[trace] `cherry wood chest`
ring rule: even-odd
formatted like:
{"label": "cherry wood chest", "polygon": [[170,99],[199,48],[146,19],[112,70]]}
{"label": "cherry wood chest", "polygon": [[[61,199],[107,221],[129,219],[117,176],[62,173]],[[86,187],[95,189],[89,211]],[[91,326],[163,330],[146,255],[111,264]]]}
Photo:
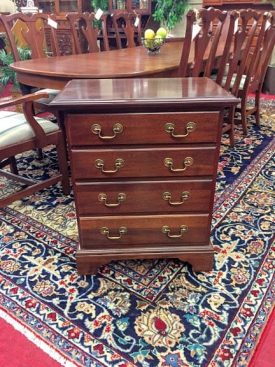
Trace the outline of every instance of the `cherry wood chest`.
{"label": "cherry wood chest", "polygon": [[79,273],[86,274],[95,272],[99,265],[118,259],[177,258],[191,263],[195,271],[207,271],[212,269],[214,256],[210,238],[211,220],[221,136],[221,126],[224,109],[238,103],[237,99],[207,78],[158,78],[152,79],[74,80],[70,82],[52,103],[64,116],[69,149],[80,239],[77,254],[77,265]]}

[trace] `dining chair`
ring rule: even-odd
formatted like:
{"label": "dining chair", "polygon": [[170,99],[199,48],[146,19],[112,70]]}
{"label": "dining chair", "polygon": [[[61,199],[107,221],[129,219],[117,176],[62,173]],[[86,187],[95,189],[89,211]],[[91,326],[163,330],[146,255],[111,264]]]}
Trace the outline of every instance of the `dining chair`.
{"label": "dining chair", "polygon": [[[210,77],[214,69],[216,68],[217,52],[221,53],[220,47],[225,45],[228,32],[227,12],[212,8],[200,9],[197,13],[193,10],[189,10],[186,16],[186,29],[178,72],[178,76],[184,77],[189,76],[196,77],[201,76]],[[220,42],[223,37],[223,43]]]}
{"label": "dining chair", "polygon": [[126,47],[130,48],[135,47],[141,44],[141,15],[133,12],[117,12],[112,15],[112,20],[115,31],[115,33],[117,48],[119,49],[123,48],[123,44],[122,40],[126,38]]}
{"label": "dining chair", "polygon": [[[241,117],[244,134],[247,134],[247,116],[254,114],[256,123],[256,124],[260,125],[260,96],[269,62],[275,45],[275,11],[271,12],[267,12],[263,14],[260,20],[261,24],[258,34],[257,41],[255,47],[251,50],[250,55],[251,61],[242,78],[242,82],[239,89],[238,95],[241,99]],[[255,95],[255,99],[254,106],[248,105],[247,101],[248,93],[252,91]]]}
{"label": "dining chair", "polygon": [[[233,40],[227,61],[223,69],[219,70],[215,81],[235,96],[240,96],[240,90],[245,86],[246,91],[253,72],[258,51],[257,47],[253,47],[253,41],[260,24],[260,18],[261,14],[251,9],[247,9],[239,11],[239,16],[234,26],[233,35]],[[226,123],[223,129],[223,132],[229,132],[230,143],[232,147],[235,141],[234,136],[234,127],[236,107],[230,109]],[[242,119],[242,127],[245,135],[247,131],[245,119]],[[258,41],[259,43],[262,37],[258,37]],[[242,103],[246,103],[246,99],[244,99]]]}
{"label": "dining chair", "polygon": [[[100,43],[102,45],[102,50],[105,51],[109,50],[109,44],[107,30],[107,18],[105,14],[101,16],[100,20],[95,19],[95,13],[83,12],[85,13],[69,13],[65,16],[70,25],[74,45],[75,53],[80,54],[86,52],[92,53],[101,51]],[[88,45],[84,50],[84,44]]]}
{"label": "dining chair", "polygon": [[28,14],[16,13],[10,15],[0,14],[0,20],[6,33],[8,42],[9,42],[13,56],[15,61],[20,61],[20,59],[17,48],[21,44],[22,44],[30,49],[31,57],[33,59],[46,57],[50,55],[56,56],[59,48],[55,35],[56,31],[54,27],[49,27],[50,30],[48,39],[46,39],[45,27],[48,23],[49,15],[39,13],[37,14]]}
{"label": "dining chair", "polygon": [[[41,98],[46,98],[47,94],[43,92],[37,92],[37,93],[26,95],[13,100],[2,102],[0,100],[0,109],[12,106],[19,104],[23,104],[23,109],[24,113],[19,113],[8,111],[0,111],[0,175],[23,185],[22,189],[0,199],[0,207],[6,206],[13,202],[49,186],[61,181],[64,194],[68,195],[70,189],[64,136],[58,125],[46,119],[34,117],[32,112],[33,102]],[[56,148],[60,173],[39,182],[32,179],[20,176],[17,169],[15,155],[37,148],[42,148],[49,145],[54,145]],[[9,165],[11,170],[4,170],[3,168]]]}
{"label": "dining chair", "polygon": [[[28,14],[16,13],[9,15],[1,14],[0,19],[6,34],[9,45],[15,62],[20,60],[20,56],[18,51],[18,47],[21,46],[27,47],[30,51],[30,57],[33,59],[50,57],[50,55],[57,56],[59,53],[59,47],[56,35],[56,29],[49,27],[50,31],[50,38],[46,40],[45,27],[48,22],[49,16],[45,14]],[[38,101],[34,104],[41,110],[47,110],[50,100],[55,96],[58,91],[47,89],[47,93],[49,94],[49,99]],[[34,90],[31,85],[26,85],[20,84],[20,89],[23,94],[27,94],[33,92]]]}

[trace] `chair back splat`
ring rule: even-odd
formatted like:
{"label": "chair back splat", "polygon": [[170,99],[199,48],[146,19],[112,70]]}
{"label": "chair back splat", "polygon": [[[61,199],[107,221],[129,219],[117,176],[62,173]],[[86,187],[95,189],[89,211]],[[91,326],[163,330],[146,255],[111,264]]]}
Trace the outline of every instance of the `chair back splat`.
{"label": "chair back splat", "polygon": [[123,47],[122,43],[122,39],[126,39],[126,45],[128,48],[135,47],[141,44],[141,18],[139,14],[133,13],[117,12],[112,15],[113,27],[114,25],[116,40],[117,48],[121,49]]}
{"label": "chair back splat", "polygon": [[[70,25],[71,30],[73,39],[75,52],[78,54],[87,52],[91,53],[95,52],[99,52],[101,49],[105,51],[109,50],[109,46],[107,30],[107,17],[103,14],[99,21],[95,19],[95,13],[90,13],[86,12],[84,13],[68,13],[66,17]],[[102,43],[102,47],[99,47],[98,40]]]}
{"label": "chair back splat", "polygon": [[58,52],[59,47],[56,41],[55,29],[51,27],[49,34],[50,36],[47,42],[45,35],[45,26],[48,21],[48,15],[44,14],[31,14],[33,15],[17,13],[10,15],[0,14],[0,22],[3,24],[15,61],[20,61],[20,59],[17,48],[21,43],[30,49],[32,59],[47,57],[50,54],[56,56]]}
{"label": "chair back splat", "polygon": [[[206,9],[200,9],[198,13],[192,10],[189,11],[186,16],[187,20],[186,25],[186,30],[180,63],[178,71],[178,76],[194,76],[192,77],[203,76],[210,77],[211,74],[216,67],[217,53],[218,51],[224,58],[225,56],[224,52],[221,52],[221,47],[224,47],[223,51],[227,52],[228,45],[230,41],[228,38],[229,30],[231,23],[230,19],[227,15],[227,12],[220,11],[219,9],[210,8]],[[191,68],[187,65],[191,62]]]}
{"label": "chair back splat", "polygon": [[[233,47],[231,48],[229,57],[226,64],[226,69],[219,70],[216,82],[232,93],[232,94],[241,98],[241,121],[244,135],[247,135],[247,127],[246,118],[248,114],[255,113],[256,117],[256,122],[259,123],[259,102],[260,92],[268,64],[274,45],[274,21],[272,15],[269,13],[262,14],[250,9],[240,11],[238,20],[238,27],[234,27]],[[234,143],[234,122],[235,120],[234,111],[231,111],[229,120],[223,131],[229,131],[230,137],[230,142],[233,147]],[[256,92],[255,101],[255,108],[247,108],[247,98],[249,90]],[[256,38],[256,45],[252,44]]]}

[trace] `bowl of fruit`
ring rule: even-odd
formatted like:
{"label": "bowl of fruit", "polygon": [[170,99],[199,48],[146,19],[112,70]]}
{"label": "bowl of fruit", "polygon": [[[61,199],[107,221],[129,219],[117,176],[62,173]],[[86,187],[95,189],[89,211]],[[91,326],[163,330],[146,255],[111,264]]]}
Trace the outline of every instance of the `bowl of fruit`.
{"label": "bowl of fruit", "polygon": [[166,29],[161,27],[156,31],[158,32],[154,32],[154,30],[150,29],[145,30],[144,35],[143,39],[142,37],[142,42],[143,46],[147,49],[148,53],[149,54],[154,55],[159,53],[161,47],[164,43],[167,35],[167,33]]}

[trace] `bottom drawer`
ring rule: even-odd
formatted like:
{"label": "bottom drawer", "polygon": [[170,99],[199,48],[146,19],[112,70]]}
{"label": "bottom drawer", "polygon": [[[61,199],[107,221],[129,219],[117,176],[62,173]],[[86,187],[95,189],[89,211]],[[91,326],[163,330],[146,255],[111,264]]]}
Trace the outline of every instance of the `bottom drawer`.
{"label": "bottom drawer", "polygon": [[147,216],[126,216],[98,217],[94,218],[90,217],[79,217],[79,224],[81,249],[93,249],[101,247],[108,247],[133,246],[139,246],[141,245],[150,247],[152,246],[180,244],[187,245],[209,243],[210,229],[210,220],[208,214],[200,214],[196,215],[169,215]]}

